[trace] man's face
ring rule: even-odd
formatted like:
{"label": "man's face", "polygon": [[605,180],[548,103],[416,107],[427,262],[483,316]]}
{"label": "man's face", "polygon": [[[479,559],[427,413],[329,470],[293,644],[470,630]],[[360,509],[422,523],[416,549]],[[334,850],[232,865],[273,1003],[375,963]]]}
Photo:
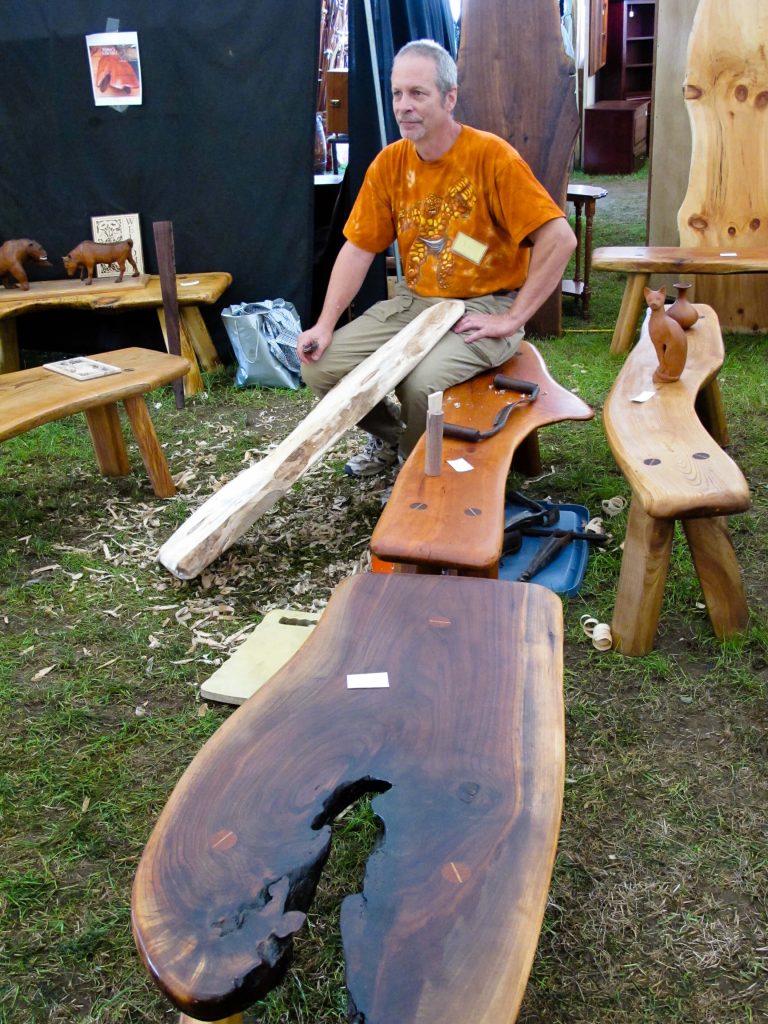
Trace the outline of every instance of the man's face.
{"label": "man's face", "polygon": [[436,82],[436,66],[431,58],[415,54],[407,54],[395,60],[391,77],[394,113],[403,138],[416,142],[435,138],[453,122],[452,114],[456,101],[456,89],[451,89],[443,100]]}

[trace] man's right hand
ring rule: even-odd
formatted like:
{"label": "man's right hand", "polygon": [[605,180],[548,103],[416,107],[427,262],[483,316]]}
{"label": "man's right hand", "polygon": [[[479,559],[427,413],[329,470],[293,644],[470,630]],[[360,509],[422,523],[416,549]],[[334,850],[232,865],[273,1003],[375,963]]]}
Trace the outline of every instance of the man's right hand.
{"label": "man's right hand", "polygon": [[331,343],[333,332],[317,324],[299,334],[297,341],[297,353],[301,363],[317,362]]}

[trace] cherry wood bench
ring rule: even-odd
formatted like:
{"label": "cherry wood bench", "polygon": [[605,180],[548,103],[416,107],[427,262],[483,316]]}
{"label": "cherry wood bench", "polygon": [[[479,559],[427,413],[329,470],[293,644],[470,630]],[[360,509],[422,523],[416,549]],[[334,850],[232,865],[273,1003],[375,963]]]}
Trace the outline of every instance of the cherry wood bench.
{"label": "cherry wood bench", "polygon": [[592,266],[593,270],[624,272],[627,276],[624,294],[610,349],[611,353],[618,354],[628,351],[634,340],[638,322],[644,305],[643,289],[648,285],[651,274],[739,274],[768,272],[768,248],[758,248],[736,252],[715,249],[664,247],[600,247],[593,252]]}
{"label": "cherry wood bench", "polygon": [[[133,887],[132,920],[137,947],[152,977],[188,1019],[231,1020],[281,981],[289,965],[292,937],[303,925],[331,844],[331,822],[344,808],[366,793],[375,793],[374,810],[383,823],[383,838],[369,858],[362,892],[346,896],[340,912],[351,1020],[373,1024],[511,1024],[516,1018],[538,941],[557,843],[564,781],[564,730],[561,602],[540,586],[469,578],[366,573],[339,584],[318,624],[295,656],[229,718],[197,755],[168,799],[141,858]],[[373,675],[388,686],[352,687]]]}
{"label": "cherry wood bench", "polygon": [[[717,314],[707,305],[695,304],[701,318],[688,331],[688,359],[681,378],[674,383],[652,384],[657,358],[645,323],[638,343],[626,359],[602,410],[606,435],[617,464],[633,490],[612,625],[615,648],[627,655],[641,655],[651,651],[660,615],[676,520],[682,523],[714,631],[721,638],[743,631],[749,617],[739,569],[725,517],[750,508],[748,481],[719,444],[727,442],[727,430],[716,376],[725,356]],[[632,399],[650,389],[656,393],[642,404]]]}
{"label": "cherry wood bench", "polygon": [[[441,475],[425,476],[426,436],[422,437],[398,474],[391,495],[374,530],[370,546],[374,556],[382,562],[395,563],[397,568],[416,566],[421,572],[440,572],[447,568],[463,574],[497,578],[503,540],[505,488],[511,465],[530,476],[541,471],[537,432],[538,427],[566,420],[589,420],[595,413],[582,399],[555,382],[536,348],[525,340],[517,354],[502,366],[448,389],[444,396],[444,420],[487,431],[499,409],[521,397],[519,393],[495,388],[492,381],[497,373],[538,384],[541,389],[536,400],[512,411],[505,427],[493,437],[475,443],[446,436],[443,440]],[[463,458],[473,466],[472,472],[456,472],[447,462]]]}
{"label": "cherry wood bench", "polygon": [[[29,291],[0,289],[0,374],[20,369],[16,322],[18,316],[46,309],[73,308],[115,313],[133,309],[151,307],[156,309],[167,347],[167,339],[159,276],[144,275],[140,278],[126,278],[119,284],[110,279],[95,279],[90,287],[75,279],[30,282]],[[189,369],[184,381],[185,393],[190,396],[204,388],[200,368],[211,371],[221,364],[198,306],[216,302],[231,283],[231,274],[224,272],[177,275],[177,296],[179,305],[181,354],[189,361]]]}
{"label": "cherry wood bench", "polygon": [[160,352],[138,348],[128,348],[93,356],[98,361],[121,367],[123,372],[86,381],[72,379],[42,366],[0,375],[0,442],[45,424],[83,411],[87,421],[100,470],[104,476],[121,476],[131,471],[120,424],[117,403],[122,402],[154,491],[160,497],[169,497],[177,493],[143,396],[153,389],[182,377],[189,369],[188,359]]}

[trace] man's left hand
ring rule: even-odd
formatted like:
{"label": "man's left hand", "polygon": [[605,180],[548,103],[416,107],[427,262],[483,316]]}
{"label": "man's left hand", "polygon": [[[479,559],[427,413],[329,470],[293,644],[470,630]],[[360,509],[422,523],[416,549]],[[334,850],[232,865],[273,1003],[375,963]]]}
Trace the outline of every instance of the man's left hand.
{"label": "man's left hand", "polygon": [[487,338],[492,339],[500,339],[513,336],[519,328],[508,314],[468,313],[461,317],[453,327],[453,331],[466,336],[464,340],[467,345]]}

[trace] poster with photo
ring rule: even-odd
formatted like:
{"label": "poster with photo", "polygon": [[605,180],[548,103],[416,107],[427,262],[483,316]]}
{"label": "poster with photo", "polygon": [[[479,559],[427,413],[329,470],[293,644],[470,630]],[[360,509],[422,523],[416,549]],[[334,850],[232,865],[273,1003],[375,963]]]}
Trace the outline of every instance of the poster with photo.
{"label": "poster with photo", "polygon": [[137,32],[109,32],[87,35],[86,39],[89,67],[95,105],[140,105],[142,101],[142,89]]}
{"label": "poster with photo", "polygon": [[[113,243],[130,239],[134,242],[132,254],[140,274],[144,273],[143,253],[138,213],[93,216],[91,220],[93,241],[104,243]],[[96,265],[96,276],[100,278],[118,277],[120,271],[117,263]],[[129,265],[128,272],[132,270]]]}

